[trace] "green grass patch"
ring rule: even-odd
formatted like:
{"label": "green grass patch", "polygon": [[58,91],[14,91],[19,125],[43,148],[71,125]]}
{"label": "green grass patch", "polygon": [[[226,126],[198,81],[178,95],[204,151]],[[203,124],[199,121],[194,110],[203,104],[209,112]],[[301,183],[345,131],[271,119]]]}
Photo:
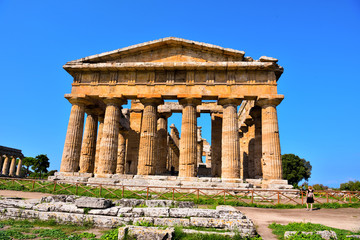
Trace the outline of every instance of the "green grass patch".
{"label": "green grass patch", "polygon": [[[79,186],[62,183],[57,183],[54,189],[54,183],[50,181],[44,181],[40,182],[36,181],[16,180],[18,181],[8,180],[1,180],[0,189],[35,192],[39,192],[55,194],[60,194],[107,198],[112,199],[128,198],[141,199],[146,198],[146,191],[135,191],[125,190],[123,193],[122,189],[110,189],[111,192],[103,188],[102,189],[90,186]],[[220,194],[211,196],[212,198],[205,196],[194,194],[189,194],[185,193],[183,194],[175,192],[176,193],[168,192],[157,198],[157,194],[149,192],[149,199],[172,199],[180,201],[192,201],[196,204],[201,205],[207,205],[207,208],[215,208],[219,205],[225,205],[251,207],[266,208],[283,209],[304,208],[306,205],[284,204],[272,204],[275,202],[266,202],[260,203],[258,202],[250,203],[239,201],[236,197],[229,195],[224,196]],[[337,203],[314,204],[314,207],[319,208],[360,208],[360,200],[354,197],[352,199],[352,203],[341,204]],[[245,201],[249,201],[250,196],[246,195],[240,196],[236,195]],[[320,198],[326,198],[322,194]],[[334,199],[330,195],[328,199]],[[137,206],[139,207],[146,207],[145,206]]]}
{"label": "green grass patch", "polygon": [[[345,235],[359,235],[360,233],[360,232],[353,232],[346,230],[328,227],[320,224],[306,223],[290,223],[286,225],[276,224],[277,223],[273,223],[269,225],[269,227],[275,235],[277,235],[278,239],[283,240],[284,238],[284,233],[287,231],[308,232],[322,231],[327,230],[331,231],[330,230],[334,231],[337,235],[338,240],[345,239],[350,239],[345,237],[347,236]],[[294,239],[317,239],[318,237],[319,236],[313,235],[314,236],[306,235],[298,235],[291,238]]]}

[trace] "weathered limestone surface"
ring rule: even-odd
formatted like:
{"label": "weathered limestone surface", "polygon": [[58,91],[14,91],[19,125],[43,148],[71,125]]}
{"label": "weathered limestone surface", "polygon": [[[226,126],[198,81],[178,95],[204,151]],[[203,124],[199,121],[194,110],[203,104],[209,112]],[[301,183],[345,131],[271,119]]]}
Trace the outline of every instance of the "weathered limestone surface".
{"label": "weathered limestone surface", "polygon": [[99,123],[98,128],[98,132],[96,142],[96,151],[95,155],[94,172],[96,175],[97,171],[97,170],[99,162],[100,146],[101,141],[102,137],[104,122],[104,115],[100,115],[98,118]]}
{"label": "weathered limestone surface", "polygon": [[93,173],[94,171],[95,158],[96,150],[96,141],[98,122],[98,115],[94,112],[89,111],[87,115],[85,127],[82,144],[81,151],[80,161],[79,166],[80,164],[80,171],[78,172],[87,173]]}
{"label": "weathered limestone surface", "polygon": [[[255,224],[239,211],[232,207],[228,206],[223,206],[219,207],[215,210],[211,209],[182,208],[156,207],[145,207],[139,208],[119,206],[115,206],[111,200],[85,197],[69,196],[50,196],[39,200],[26,200],[0,199],[0,219],[33,219],[48,220],[52,219],[60,223],[69,223],[82,224],[85,222],[92,222],[95,226],[102,227],[116,227],[125,224],[135,224],[141,222],[146,222],[160,226],[173,226],[177,225],[184,226],[191,226],[214,227],[221,229],[226,229],[239,232],[243,236],[256,236]],[[85,208],[91,208],[86,214]],[[130,202],[136,200],[126,199]]]}
{"label": "weathered limestone surface", "polygon": [[16,158],[12,156],[11,161],[9,173],[10,176],[15,176],[16,164]]}
{"label": "weathered limestone surface", "polygon": [[8,175],[9,172],[10,160],[8,156],[6,156],[3,164],[2,173],[4,175]]}
{"label": "weathered limestone surface", "polygon": [[222,178],[240,178],[240,153],[239,140],[238,127],[237,110],[237,106],[241,102],[238,100],[225,100],[220,102],[224,106],[223,114],[222,137]]}
{"label": "weathered limestone surface", "polygon": [[262,115],[262,147],[263,157],[262,161],[263,167],[263,180],[276,179],[282,179],[282,172],[281,155],[279,133],[276,106],[280,103],[282,99],[265,99],[257,102],[259,103],[256,103],[262,107],[261,117]]}
{"label": "weathered limestone surface", "polygon": [[181,131],[180,148],[179,171],[179,177],[195,177],[197,174],[196,170],[197,154],[197,127],[196,106],[202,102],[197,99],[185,99],[178,100],[184,106],[183,110]]}
{"label": "weathered limestone surface", "polygon": [[262,129],[261,112],[261,108],[257,107],[255,107],[251,112],[251,116],[252,116],[254,120],[255,130],[254,153],[254,157],[255,173],[255,178],[261,178],[263,174],[261,161],[262,155]]}
{"label": "weathered limestone surface", "polygon": [[125,236],[129,236],[134,238],[138,240],[171,240],[175,229],[171,228],[162,229],[158,227],[153,227],[133,226],[127,226],[119,228],[118,237],[119,240],[125,239]]}
{"label": "weathered limestone surface", "polygon": [[126,144],[127,132],[126,132],[122,130],[119,131],[118,140],[118,147],[117,158],[117,162],[116,173],[119,174],[125,174],[125,166],[126,148]]}
{"label": "weathered limestone surface", "polygon": [[[143,107],[142,104],[138,101],[133,100],[131,101],[130,122],[130,129],[128,133],[128,141],[126,153],[127,154],[126,159],[126,172],[130,174],[137,174],[138,159],[139,153],[139,148],[140,134],[142,122],[142,111]],[[141,105],[141,106],[140,110],[136,110],[138,105]]]}
{"label": "weathered limestone surface", "polygon": [[119,132],[120,124],[119,125],[121,110],[121,106],[125,101],[121,99],[106,99],[107,106],[106,107],[104,123],[101,142],[100,147],[98,169],[97,173],[99,178],[105,174],[114,174],[116,171],[117,154],[118,146],[118,136]]}
{"label": "weathered limestone surface", "polygon": [[[169,151],[169,157],[168,170],[171,170],[171,167],[173,167],[175,171],[179,171],[179,155],[180,151],[176,151],[170,146]],[[170,127],[170,137],[175,146],[175,149],[177,148],[179,150],[180,140],[178,129],[176,128],[174,124],[173,123]]]}
{"label": "weathered limestone surface", "polygon": [[155,160],[157,147],[156,149],[157,118],[157,105],[162,101],[158,99],[142,99],[141,101],[144,106],[143,116],[142,121],[140,139],[139,153],[138,168],[137,175],[155,175],[156,171]]}
{"label": "weathered limestone surface", "polygon": [[81,144],[83,131],[85,108],[85,103],[86,103],[83,99],[79,98],[72,98],[68,100],[73,104],[71,110],[67,132],[64,147],[60,170],[60,172],[77,172],[79,167],[79,163],[81,150]]}
{"label": "weathered limestone surface", "polygon": [[[22,158],[19,158],[19,159],[16,172],[16,176],[21,176],[22,161]],[[0,165],[1,167],[1,163]]]}
{"label": "weathered limestone surface", "polygon": [[157,121],[157,155],[156,174],[162,174],[166,172],[167,170],[167,166],[168,148],[168,144],[167,140],[168,136],[167,127],[167,121],[168,117],[170,117],[171,113],[161,113],[163,114],[159,114],[159,117]]}

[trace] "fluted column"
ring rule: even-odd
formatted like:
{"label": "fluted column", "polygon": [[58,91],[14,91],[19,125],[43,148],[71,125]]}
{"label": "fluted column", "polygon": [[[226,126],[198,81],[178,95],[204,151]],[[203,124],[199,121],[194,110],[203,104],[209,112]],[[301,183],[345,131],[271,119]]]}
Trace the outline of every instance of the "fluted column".
{"label": "fluted column", "polygon": [[282,169],[281,154],[278,123],[276,106],[282,101],[281,97],[280,99],[261,99],[256,104],[262,107],[261,113],[262,121],[262,154],[263,176],[263,180],[282,179]]}
{"label": "fluted column", "polygon": [[262,168],[261,160],[262,156],[262,137],[261,108],[257,106],[255,106],[251,111],[250,113],[254,120],[255,130],[255,141],[254,154],[255,174],[255,178],[262,178],[263,171]]}
{"label": "fluted column", "polygon": [[116,173],[119,174],[125,174],[125,162],[126,150],[126,146],[127,132],[123,131],[125,130],[121,130],[119,131],[118,140],[118,147],[117,158],[117,162]]}
{"label": "fluted column", "polygon": [[[171,170],[171,166],[172,168],[173,166],[175,171],[179,171],[179,151],[177,152],[175,152],[170,146],[169,151],[170,151],[169,158],[169,165],[168,170],[172,171]],[[179,149],[179,134],[178,130],[173,123],[170,126],[170,135],[175,144]]]}
{"label": "fluted column", "polygon": [[18,163],[16,172],[16,176],[21,176],[22,161],[22,157],[20,157]]}
{"label": "fluted column", "polygon": [[221,151],[222,143],[222,114],[218,113],[212,113],[211,116],[211,168],[212,176],[215,177],[221,177],[221,155],[222,149]]}
{"label": "fluted column", "polygon": [[201,130],[202,127],[201,126],[197,126],[197,164],[203,163],[202,162],[203,145]]}
{"label": "fluted column", "polygon": [[98,118],[99,123],[98,125],[98,129],[96,143],[95,161],[94,164],[94,172],[96,175],[98,166],[99,161],[100,147],[100,145],[102,137],[104,122],[104,115],[99,115]]}
{"label": "fluted column", "polygon": [[96,150],[96,140],[97,136],[98,120],[98,114],[93,110],[88,110],[87,112],[87,116],[85,126],[81,150],[80,162],[79,164],[81,173],[93,173],[94,171],[95,158]]}
{"label": "fluted column", "polygon": [[79,163],[81,150],[81,146],[83,130],[85,109],[85,103],[84,99],[78,98],[72,98],[68,100],[72,103],[72,106],[68,126],[67,131],[61,163],[60,172],[77,172],[79,168]]}
{"label": "fluted column", "polygon": [[179,173],[179,177],[197,177],[197,116],[196,106],[202,103],[200,99],[186,98],[184,99],[180,99],[179,103],[183,105],[182,118],[180,145]]}
{"label": "fluted column", "polygon": [[161,99],[153,98],[145,98],[140,100],[144,107],[141,128],[139,149],[139,153],[137,173],[139,175],[154,175],[156,172],[156,142],[157,120],[157,107],[162,101]]}
{"label": "fluted column", "polygon": [[118,137],[120,126],[121,109],[121,105],[127,100],[111,98],[105,99],[106,107],[104,123],[101,141],[100,145],[99,160],[97,168],[97,177],[105,177],[105,174],[114,174],[116,171],[117,158],[118,142]]}
{"label": "fluted column", "polygon": [[240,152],[238,126],[237,107],[242,101],[235,99],[222,99],[218,101],[220,105],[223,105],[223,114],[222,137],[222,174],[222,178],[240,178]]}
{"label": "fluted column", "polygon": [[167,167],[168,147],[168,143],[167,141],[168,137],[167,124],[167,120],[171,115],[170,111],[169,113],[160,113],[157,122],[157,155],[156,174],[162,174],[166,172],[167,171]]}
{"label": "fluted column", "polygon": [[[3,160],[4,160],[3,156],[0,156],[0,172],[1,170],[2,172]],[[1,175],[1,172],[0,173]]]}
{"label": "fluted column", "polygon": [[9,170],[10,162],[9,156],[5,155],[5,158],[2,169],[2,173],[3,175],[7,175],[9,174]]}
{"label": "fluted column", "polygon": [[12,156],[10,168],[9,172],[9,176],[15,176],[16,164],[16,157],[14,156]]}

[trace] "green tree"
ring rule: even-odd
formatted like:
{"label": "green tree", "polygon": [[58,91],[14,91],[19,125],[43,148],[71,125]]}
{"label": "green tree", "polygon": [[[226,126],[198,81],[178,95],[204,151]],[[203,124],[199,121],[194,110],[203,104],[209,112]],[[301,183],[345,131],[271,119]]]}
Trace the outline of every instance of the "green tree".
{"label": "green tree", "polygon": [[283,157],[282,158],[283,178],[288,180],[289,184],[296,186],[300,181],[304,179],[307,180],[310,178],[311,174],[312,167],[309,161],[302,159],[298,156],[293,154],[285,154],[281,156]]}
{"label": "green tree", "polygon": [[356,181],[356,180],[354,181],[348,181],[350,182],[340,184],[340,190],[355,191],[360,191],[360,181]]}
{"label": "green tree", "polygon": [[22,165],[25,166],[26,166],[25,176],[27,176],[31,173],[29,169],[30,167],[34,165],[37,160],[35,158],[31,157],[25,157],[22,162]]}
{"label": "green tree", "polygon": [[47,167],[48,169],[50,162],[49,164],[49,159],[46,154],[41,154],[35,157],[36,161],[33,165],[32,168],[33,169],[35,173],[39,173],[41,178],[42,173],[46,173],[48,172]]}

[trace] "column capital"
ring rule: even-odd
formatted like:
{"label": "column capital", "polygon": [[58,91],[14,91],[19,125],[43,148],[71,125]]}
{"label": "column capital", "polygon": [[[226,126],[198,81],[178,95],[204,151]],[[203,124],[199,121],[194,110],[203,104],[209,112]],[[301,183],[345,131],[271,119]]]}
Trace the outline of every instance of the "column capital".
{"label": "column capital", "polygon": [[158,111],[158,117],[161,118],[166,118],[166,119],[170,117],[172,114],[172,112],[168,111],[170,112],[161,112],[159,113]]}
{"label": "column capital", "polygon": [[100,115],[104,116],[104,111],[102,109],[95,107],[95,108],[93,107],[89,108],[91,107],[87,107],[86,106],[85,111],[88,115],[97,115],[99,117]]}
{"label": "column capital", "polygon": [[105,104],[108,105],[114,105],[119,107],[120,106],[127,103],[127,99],[123,98],[107,97],[103,97],[102,99]]}
{"label": "column capital", "polygon": [[259,98],[256,103],[256,105],[260,106],[261,107],[271,106],[275,107],[281,103],[281,102],[284,98],[283,95],[282,97],[272,98]]}
{"label": "column capital", "polygon": [[179,100],[179,104],[184,105],[182,106],[186,105],[189,105],[196,106],[201,104],[202,103],[201,98],[180,98]]}
{"label": "column capital", "polygon": [[156,106],[164,103],[163,99],[161,98],[156,97],[158,98],[143,97],[145,98],[140,98],[140,102],[145,106],[149,105],[153,105]]}
{"label": "column capital", "polygon": [[91,104],[91,102],[89,98],[84,95],[74,96],[70,94],[65,94],[65,98],[72,104],[75,105],[73,104],[80,105],[86,105]]}
{"label": "column capital", "polygon": [[219,98],[218,100],[218,104],[223,106],[232,105],[240,105],[243,99],[241,98]]}
{"label": "column capital", "polygon": [[249,115],[250,113],[250,115],[253,119],[257,118],[261,116],[261,108],[262,107],[256,106],[252,108],[251,109]]}

